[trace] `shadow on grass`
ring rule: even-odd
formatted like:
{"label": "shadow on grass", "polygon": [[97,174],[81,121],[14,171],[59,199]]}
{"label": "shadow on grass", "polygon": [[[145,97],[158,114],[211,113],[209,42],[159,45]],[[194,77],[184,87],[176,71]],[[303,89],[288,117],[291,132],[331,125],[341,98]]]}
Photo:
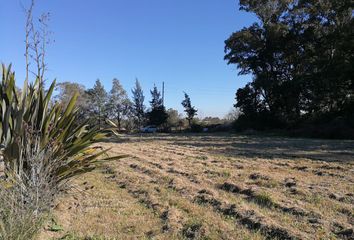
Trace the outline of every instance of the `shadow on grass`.
{"label": "shadow on grass", "polygon": [[329,140],[315,139],[293,138],[270,136],[244,135],[225,133],[217,133],[213,134],[207,133],[200,134],[184,133],[177,133],[175,134],[143,134],[125,135],[120,138],[112,138],[105,141],[108,142],[120,143],[129,142],[152,142],[165,141],[172,145],[181,146],[190,146],[204,149],[216,154],[220,154],[231,157],[238,156],[242,156],[248,158],[259,158],[272,159],[276,158],[289,159],[293,159],[306,158],[312,160],[335,162],[354,162],[354,141],[350,140]]}

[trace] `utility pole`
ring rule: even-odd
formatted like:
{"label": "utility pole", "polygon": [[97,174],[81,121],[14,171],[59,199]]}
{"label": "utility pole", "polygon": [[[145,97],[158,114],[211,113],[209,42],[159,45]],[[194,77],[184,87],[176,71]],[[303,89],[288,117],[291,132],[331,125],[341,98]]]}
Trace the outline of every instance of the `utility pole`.
{"label": "utility pole", "polygon": [[164,107],[164,81],[162,84],[162,104]]}

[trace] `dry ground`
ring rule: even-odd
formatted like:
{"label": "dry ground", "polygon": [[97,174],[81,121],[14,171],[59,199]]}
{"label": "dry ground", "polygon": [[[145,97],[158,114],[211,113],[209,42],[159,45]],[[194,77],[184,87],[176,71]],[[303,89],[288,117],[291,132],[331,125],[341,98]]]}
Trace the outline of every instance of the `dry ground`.
{"label": "dry ground", "polygon": [[142,136],[127,136],[121,143],[104,142],[103,147],[112,147],[111,154],[130,154],[128,158],[106,164],[103,170],[85,175],[76,180],[74,189],[63,196],[55,211],[54,223],[49,223],[42,235],[41,239],[201,239],[353,239],[354,211],[354,142],[300,139],[291,139],[271,137],[251,137],[232,135],[144,135]]}

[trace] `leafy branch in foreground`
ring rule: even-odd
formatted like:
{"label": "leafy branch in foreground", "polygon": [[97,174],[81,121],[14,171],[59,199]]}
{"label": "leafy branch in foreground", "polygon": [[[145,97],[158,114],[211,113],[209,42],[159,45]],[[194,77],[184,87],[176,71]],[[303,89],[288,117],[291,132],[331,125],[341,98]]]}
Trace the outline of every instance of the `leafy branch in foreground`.
{"label": "leafy branch in foreground", "polygon": [[[37,216],[48,211],[57,193],[66,187],[69,180],[74,177],[93,170],[104,161],[121,158],[125,156],[107,157],[108,148],[104,150],[100,147],[93,144],[105,138],[109,130],[101,130],[97,127],[91,127],[86,123],[79,125],[75,124],[78,118],[78,109],[74,106],[79,94],[75,94],[65,108],[59,103],[52,104],[51,99],[55,85],[55,81],[50,85],[49,89],[45,90],[42,81],[38,79],[32,84],[28,84],[26,80],[20,95],[16,89],[15,75],[11,70],[11,65],[7,68],[2,64],[2,80],[0,86],[0,142],[2,149],[0,153],[2,157],[4,174],[0,180],[0,189],[15,194],[14,198],[18,201],[20,206]],[[0,238],[1,240],[3,226],[6,218],[0,208]]]}

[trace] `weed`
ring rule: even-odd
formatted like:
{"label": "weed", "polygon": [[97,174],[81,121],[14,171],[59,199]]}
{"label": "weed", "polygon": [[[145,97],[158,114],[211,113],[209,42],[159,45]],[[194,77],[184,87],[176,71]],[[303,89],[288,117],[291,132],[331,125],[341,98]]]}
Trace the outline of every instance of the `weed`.
{"label": "weed", "polygon": [[254,196],[254,201],[258,204],[262,206],[268,207],[272,207],[274,205],[274,201],[271,196],[267,193],[266,192],[262,192],[257,194]]}

